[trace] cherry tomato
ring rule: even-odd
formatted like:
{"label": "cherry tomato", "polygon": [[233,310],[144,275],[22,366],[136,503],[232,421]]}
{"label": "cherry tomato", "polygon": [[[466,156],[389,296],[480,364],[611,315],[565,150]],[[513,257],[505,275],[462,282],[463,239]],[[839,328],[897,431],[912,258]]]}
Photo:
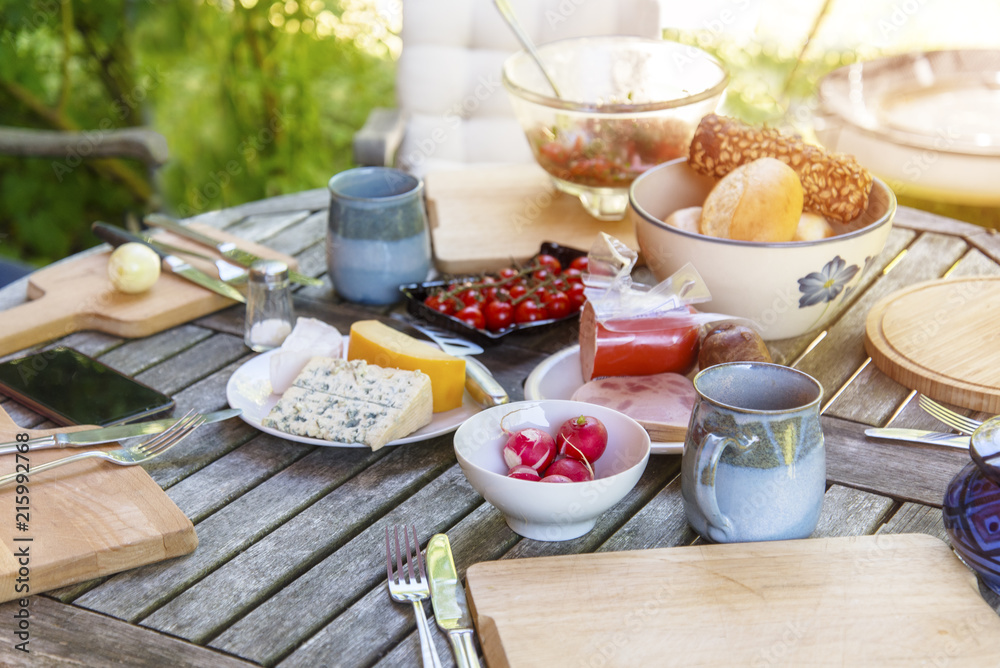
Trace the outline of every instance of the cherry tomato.
{"label": "cherry tomato", "polygon": [[543,287],[539,287],[532,293],[532,297],[541,304],[546,304],[550,297],[551,293],[549,289]]}
{"label": "cherry tomato", "polygon": [[563,271],[562,277],[569,283],[583,283],[582,271],[576,268],[570,267],[564,273]]}
{"label": "cherry tomato", "polygon": [[466,324],[476,329],[483,329],[485,326],[485,321],[483,313],[478,305],[467,306],[456,313],[455,317]]}
{"label": "cherry tomato", "polygon": [[545,319],[546,315],[544,309],[534,300],[529,298],[521,302],[516,306],[514,316],[515,321],[519,324],[524,323],[534,322]]}
{"label": "cherry tomato", "polygon": [[473,288],[469,288],[458,293],[458,299],[466,306],[472,306],[478,304],[482,301],[482,297],[479,292],[479,291]]}
{"label": "cherry tomato", "polygon": [[580,272],[584,272],[588,270],[589,261],[587,256],[581,256],[576,258],[570,263],[570,267],[579,270]]}
{"label": "cherry tomato", "polygon": [[585,289],[583,283],[572,283],[566,294],[570,301],[571,307],[574,312],[581,309],[586,299],[584,292]]}
{"label": "cherry tomato", "polygon": [[485,321],[487,329],[496,332],[508,328],[513,324],[514,318],[514,307],[510,302],[498,301],[493,301],[486,305],[485,316]]}
{"label": "cherry tomato", "polygon": [[499,272],[499,276],[502,280],[514,278],[519,273],[516,269],[508,267],[503,269]]}
{"label": "cherry tomato", "polygon": [[551,283],[549,287],[552,291],[557,291],[564,292],[568,289],[569,283],[566,279],[560,276]]}
{"label": "cherry tomato", "polygon": [[562,270],[562,266],[559,260],[555,257],[549,254],[541,254],[535,258],[535,263],[541,266],[549,269],[552,274],[558,275]]}
{"label": "cherry tomato", "polygon": [[568,316],[573,311],[569,297],[565,293],[557,291],[551,294],[547,302],[545,303],[545,307],[548,317],[553,318],[562,318]]}
{"label": "cherry tomato", "polygon": [[552,277],[552,272],[547,268],[542,268],[533,272],[531,276],[534,280],[539,282],[547,280],[551,275]]}
{"label": "cherry tomato", "polygon": [[510,297],[515,300],[521,297],[527,293],[527,288],[522,284],[521,283],[510,286],[508,290]]}
{"label": "cherry tomato", "polygon": [[424,303],[431,309],[446,315],[454,315],[456,306],[451,298],[443,298],[442,295],[437,294],[429,296],[425,299]]}

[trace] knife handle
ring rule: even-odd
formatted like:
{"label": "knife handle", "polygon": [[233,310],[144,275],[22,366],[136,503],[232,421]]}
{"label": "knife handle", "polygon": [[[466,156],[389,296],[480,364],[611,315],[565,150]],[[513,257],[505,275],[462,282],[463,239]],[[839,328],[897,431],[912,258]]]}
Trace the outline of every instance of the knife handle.
{"label": "knife handle", "polygon": [[458,668],[481,668],[476,649],[473,640],[473,631],[449,631],[448,634],[450,642],[452,646]]}
{"label": "knife handle", "polygon": [[131,242],[139,243],[152,249],[161,259],[165,259],[169,255],[152,246],[140,237],[136,236],[124,229],[104,222],[97,221],[92,224],[91,229],[96,236],[116,247]]}
{"label": "knife handle", "polygon": [[20,452],[26,447],[28,452],[36,450],[55,447],[57,444],[54,434],[49,436],[39,437],[23,442],[14,442],[0,443],[0,455],[10,454]]}
{"label": "knife handle", "polygon": [[485,408],[508,403],[509,397],[504,389],[486,367],[476,359],[466,356],[465,360],[466,364],[466,388],[473,400],[479,405]]}

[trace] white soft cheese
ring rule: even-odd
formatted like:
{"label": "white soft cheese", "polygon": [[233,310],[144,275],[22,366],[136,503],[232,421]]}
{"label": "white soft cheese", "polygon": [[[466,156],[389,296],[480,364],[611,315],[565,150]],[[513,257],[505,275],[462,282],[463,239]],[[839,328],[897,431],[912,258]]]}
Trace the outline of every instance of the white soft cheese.
{"label": "white soft cheese", "polygon": [[325,357],[338,358],[343,356],[343,337],[337,329],[317,319],[299,317],[296,322],[295,326],[277,352],[273,353],[270,359],[270,376],[272,391],[278,394],[286,392],[312,357]]}

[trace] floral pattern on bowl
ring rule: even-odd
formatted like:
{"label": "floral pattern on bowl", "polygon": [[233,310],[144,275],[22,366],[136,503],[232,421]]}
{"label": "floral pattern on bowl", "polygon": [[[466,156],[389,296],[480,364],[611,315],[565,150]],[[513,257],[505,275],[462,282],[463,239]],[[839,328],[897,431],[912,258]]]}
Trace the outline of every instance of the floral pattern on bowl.
{"label": "floral pattern on bowl", "polygon": [[799,308],[803,308],[821,303],[834,301],[859,271],[858,265],[847,266],[846,262],[838,255],[825,265],[820,272],[813,272],[802,278],[798,279],[799,290],[803,293],[799,300]]}

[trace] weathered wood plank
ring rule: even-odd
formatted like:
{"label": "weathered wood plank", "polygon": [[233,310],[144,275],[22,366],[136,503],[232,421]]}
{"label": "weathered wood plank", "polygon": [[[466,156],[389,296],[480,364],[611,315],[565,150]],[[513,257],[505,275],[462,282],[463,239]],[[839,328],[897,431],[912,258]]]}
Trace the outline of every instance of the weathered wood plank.
{"label": "weathered wood plank", "polygon": [[245,347],[242,338],[224,334],[215,334],[171,358],[168,363],[162,363],[136,375],[137,379],[167,394],[171,395],[233,362],[247,356],[250,351]]}
{"label": "weathered wood plank", "polygon": [[983,233],[976,235],[972,235],[967,238],[970,245],[976,248],[996,262],[1000,263],[1000,230],[994,229],[987,229]]}
{"label": "weathered wood plank", "polygon": [[[213,647],[266,665],[272,665],[289,654],[299,645],[347,608],[351,601],[373,599],[378,603],[369,611],[379,616],[389,609],[410,612],[410,621],[414,623],[410,606],[401,606],[391,601],[385,589],[377,586],[386,580],[385,528],[400,525],[417,527],[420,542],[424,545],[431,535],[445,530],[481,503],[482,499],[466,480],[457,464],[362,531],[342,547],[289,584],[229,628],[209,644]],[[324,647],[314,642],[312,646],[318,652],[299,665],[315,665],[333,657],[347,665],[360,665],[358,650],[370,652],[361,641],[371,627],[379,625],[372,616],[365,615],[359,625],[352,625],[344,636]],[[286,614],[291,609],[299,611],[293,616]]]}
{"label": "weathered wood plank", "polygon": [[883,276],[855,302],[844,313],[828,331],[828,335],[796,367],[821,381],[827,397],[832,397],[867,358],[863,344],[865,319],[873,304],[886,295],[915,282],[938,277],[966,252],[967,245],[959,238],[925,233],[910,246],[906,255],[889,273]]}
{"label": "weathered wood plank", "polygon": [[216,651],[192,645],[181,640],[39,596],[30,598],[30,632],[29,653],[17,652],[13,647],[16,642],[14,613],[19,609],[16,600],[0,605],[0,633],[4,640],[0,647],[0,664],[8,668],[73,668],[107,666],[194,668],[248,668],[254,665]]}
{"label": "weathered wood plank", "polygon": [[970,237],[984,232],[984,228],[970,223],[960,221],[910,207],[899,206],[892,225],[914,230],[946,234],[962,237]]}
{"label": "weathered wood plank", "polygon": [[265,481],[198,524],[199,546],[192,555],[147,566],[116,575],[74,603],[92,610],[130,621],[136,621],[148,615],[166,602],[242,552],[377,460],[390,453],[384,452],[373,453],[364,449],[318,448],[302,459]]}
{"label": "weathered wood plank", "polygon": [[46,419],[22,404],[12,399],[6,399],[0,403],[0,406],[10,417],[17,425],[27,429],[34,429],[45,428],[40,426]]}
{"label": "weathered wood plank", "polygon": [[219,228],[225,228],[251,215],[262,214],[278,214],[303,210],[317,210],[329,206],[329,191],[324,188],[319,188],[296,193],[288,194],[248,203],[220,210],[201,213],[187,218],[184,222],[196,222]]}
{"label": "weathered wood plank", "polygon": [[944,528],[942,513],[940,509],[916,503],[904,503],[885,525],[881,527],[877,533],[899,534],[904,533],[925,533],[936,537],[948,543],[948,538]]}
{"label": "weathered wood plank", "polygon": [[325,238],[326,230],[327,212],[323,210],[310,215],[302,221],[261,239],[262,243],[280,252],[290,255],[296,256]]}
{"label": "weathered wood plank", "polygon": [[691,544],[697,539],[697,535],[688,524],[683,505],[680,476],[677,476],[647,504],[632,517],[628,522],[596,550],[602,552],[657,548]]}
{"label": "weathered wood plank", "polygon": [[870,440],[863,434],[866,426],[824,415],[822,421],[827,451],[827,477],[828,481],[892,497],[901,501],[913,501],[940,508],[946,487],[955,474],[968,462],[968,453],[957,449],[896,442]]}
{"label": "weathered wood plank", "polygon": [[283,230],[304,220],[311,214],[311,210],[288,211],[262,214],[253,214],[228,227],[225,231],[248,241],[258,242],[279,233]]}
{"label": "weathered wood plank", "polygon": [[[901,251],[911,244],[916,237],[916,233],[912,231],[893,228],[881,253],[873,260],[872,264],[863,276],[859,284],[843,307],[839,317],[843,317],[845,311],[864,294],[877,281],[882,277],[882,271]],[[768,348],[773,360],[777,363],[788,365],[795,361],[822,331],[815,331],[803,336],[779,341],[768,342]]]}
{"label": "weathered wood plank", "polygon": [[101,356],[100,361],[117,370],[128,375],[134,375],[162,362],[211,336],[211,331],[192,325],[183,325],[142,339],[127,341]]}
{"label": "weathered wood plank", "polygon": [[144,625],[201,643],[208,641],[353,538],[358,533],[437,477],[444,469],[456,463],[450,440],[438,439],[424,444],[399,447],[298,514],[283,525],[204,578],[143,620]]}
{"label": "weathered wood plank", "polygon": [[860,535],[868,535],[874,533],[892,511],[895,504],[891,498],[833,484],[826,492],[824,496],[823,508],[816,528],[811,537],[815,538]]}
{"label": "weathered wood plank", "polygon": [[[911,391],[905,387],[893,380],[876,368],[874,364],[870,364],[844,391],[830,407],[826,414],[876,426],[884,424]],[[958,261],[949,275],[954,277],[967,276],[1000,275],[1000,266],[977,250],[969,249]]]}
{"label": "weathered wood plank", "polygon": [[192,522],[198,523],[207,516],[225,506],[263,481],[313,451],[316,446],[295,443],[266,434],[261,434],[168,489],[167,494]]}

